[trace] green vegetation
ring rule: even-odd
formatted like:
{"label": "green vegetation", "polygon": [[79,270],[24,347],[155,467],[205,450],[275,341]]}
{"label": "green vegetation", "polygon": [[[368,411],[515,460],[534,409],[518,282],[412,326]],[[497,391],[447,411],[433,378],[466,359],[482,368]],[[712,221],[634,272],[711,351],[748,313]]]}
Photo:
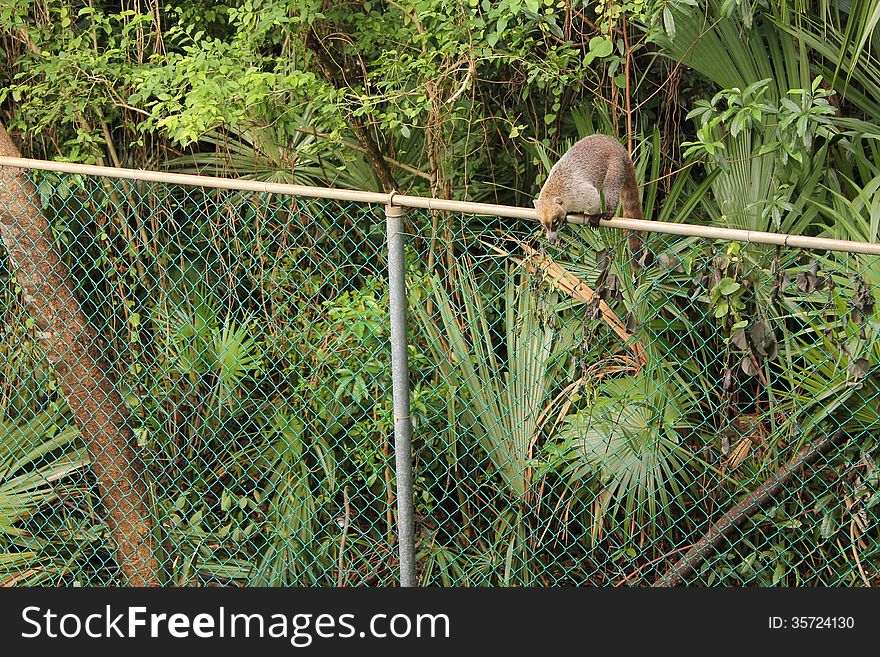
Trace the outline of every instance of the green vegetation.
{"label": "green vegetation", "polygon": [[[620,136],[632,147],[646,216],[659,220],[880,242],[880,1],[640,0],[628,2],[360,0],[243,0],[127,4],[96,0],[0,1],[0,117],[27,156],[304,184],[402,192],[528,206],[554,160],[579,138],[597,131]],[[411,376],[419,579],[425,585],[649,585],[722,515],[820,437],[840,434],[837,444],[740,525],[685,581],[697,585],[860,585],[880,578],[880,383],[880,261],[875,257],[651,235],[652,264],[641,271],[630,263],[623,234],[568,225],[561,248],[544,247],[534,224],[412,211],[407,217]],[[166,538],[166,573],[174,584],[393,585],[396,579],[390,354],[382,208],[306,199],[34,173],[39,199],[109,360],[119,368],[138,441],[152,474],[153,512]],[[21,307],[21,292],[4,268],[0,312],[0,584],[97,584],[117,582],[87,453]]]}

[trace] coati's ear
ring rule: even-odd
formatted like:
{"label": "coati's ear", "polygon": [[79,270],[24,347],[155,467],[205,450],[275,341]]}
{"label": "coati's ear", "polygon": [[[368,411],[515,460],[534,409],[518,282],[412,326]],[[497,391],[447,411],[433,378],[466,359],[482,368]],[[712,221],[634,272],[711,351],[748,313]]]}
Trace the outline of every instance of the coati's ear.
{"label": "coati's ear", "polygon": [[554,198],[554,203],[558,205],[562,205],[562,198],[558,196]]}

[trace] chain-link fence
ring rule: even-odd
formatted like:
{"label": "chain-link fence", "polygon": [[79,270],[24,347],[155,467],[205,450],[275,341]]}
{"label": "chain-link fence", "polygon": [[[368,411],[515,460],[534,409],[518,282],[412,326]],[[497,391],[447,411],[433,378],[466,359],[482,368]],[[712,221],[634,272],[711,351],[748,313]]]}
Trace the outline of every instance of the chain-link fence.
{"label": "chain-link fence", "polygon": [[[568,226],[561,247],[546,247],[534,222],[411,209],[405,216],[410,410],[416,582],[428,586],[564,585],[859,586],[878,582],[878,438],[880,402],[877,387],[880,269],[877,256],[784,248],[645,233],[647,257],[638,266],[621,231]],[[105,585],[137,580],[177,585],[396,586],[400,564],[385,214],[384,206],[36,171],[27,185],[5,190],[4,241],[11,256],[4,270],[0,351],[0,585]],[[21,225],[43,216],[61,262],[41,261],[46,246]]]}

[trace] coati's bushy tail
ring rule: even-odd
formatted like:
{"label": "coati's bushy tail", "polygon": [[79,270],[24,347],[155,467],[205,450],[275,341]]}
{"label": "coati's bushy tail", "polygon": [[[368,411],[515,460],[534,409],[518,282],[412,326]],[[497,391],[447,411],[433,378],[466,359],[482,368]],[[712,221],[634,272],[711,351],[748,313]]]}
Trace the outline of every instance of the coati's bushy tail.
{"label": "coati's bushy tail", "polygon": [[[621,190],[621,203],[624,218],[644,219],[643,212],[638,193],[638,188],[632,167],[627,167],[627,178]],[[627,239],[631,256],[634,262],[645,266],[647,256],[645,242],[642,236],[638,232],[628,231]]]}
{"label": "coati's bushy tail", "polygon": [[638,187],[632,167],[627,167],[626,171],[624,183],[622,187],[620,196],[624,218],[641,219],[644,218],[638,192]]}

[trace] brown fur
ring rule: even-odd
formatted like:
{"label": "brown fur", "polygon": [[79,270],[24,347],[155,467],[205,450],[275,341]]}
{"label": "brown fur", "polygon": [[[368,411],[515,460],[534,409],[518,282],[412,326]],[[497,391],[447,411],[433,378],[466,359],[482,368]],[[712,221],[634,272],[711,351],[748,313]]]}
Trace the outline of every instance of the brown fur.
{"label": "brown fur", "polygon": [[[593,227],[598,226],[599,219],[613,217],[618,205],[622,205],[622,216],[634,219],[644,219],[632,162],[625,148],[614,138],[603,135],[591,135],[575,143],[553,166],[535,204],[539,219],[550,243],[558,242],[557,231],[564,224],[567,213],[582,213],[591,216]],[[640,236],[631,232],[628,239],[633,255],[641,254],[643,244]]]}

